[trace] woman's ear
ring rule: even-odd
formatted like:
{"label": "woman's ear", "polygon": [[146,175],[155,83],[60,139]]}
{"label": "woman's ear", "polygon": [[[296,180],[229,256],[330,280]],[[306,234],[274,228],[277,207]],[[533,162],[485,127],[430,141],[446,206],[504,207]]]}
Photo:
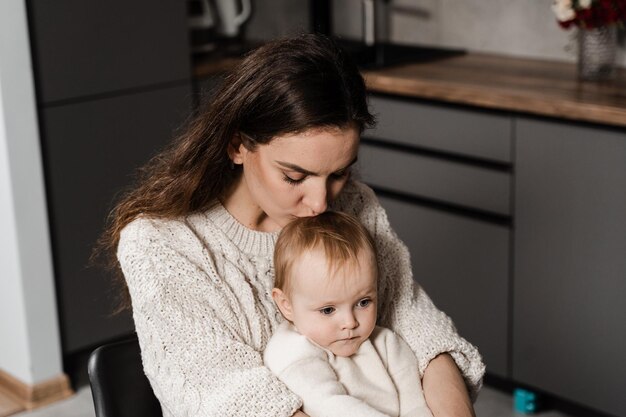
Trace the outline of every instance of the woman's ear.
{"label": "woman's ear", "polygon": [[237,132],[232,138],[229,143],[227,151],[230,158],[234,165],[238,165],[243,164],[243,154],[248,151],[245,147],[242,142],[241,137]]}
{"label": "woman's ear", "polygon": [[272,297],[282,314],[288,321],[293,322],[293,312],[292,305],[289,299],[286,295],[282,290],[278,288],[274,288],[272,291]]}

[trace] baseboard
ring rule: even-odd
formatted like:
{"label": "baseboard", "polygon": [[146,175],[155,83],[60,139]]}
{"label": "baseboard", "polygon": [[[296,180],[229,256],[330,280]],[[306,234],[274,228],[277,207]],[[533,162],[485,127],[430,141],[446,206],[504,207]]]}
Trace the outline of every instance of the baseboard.
{"label": "baseboard", "polygon": [[51,379],[32,385],[26,384],[13,376],[1,370],[0,371],[0,392],[4,395],[5,399],[9,399],[22,408],[22,410],[31,410],[69,397],[74,394],[70,386],[69,378],[63,373]]}
{"label": "baseboard", "polygon": [[16,400],[0,391],[0,417],[7,417],[25,410],[25,407],[19,404]]}

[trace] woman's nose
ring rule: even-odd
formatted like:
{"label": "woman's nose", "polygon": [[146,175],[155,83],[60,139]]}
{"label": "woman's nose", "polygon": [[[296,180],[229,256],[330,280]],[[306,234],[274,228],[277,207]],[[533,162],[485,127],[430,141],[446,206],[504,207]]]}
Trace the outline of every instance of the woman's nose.
{"label": "woman's nose", "polygon": [[317,215],[321,213],[325,212],[328,206],[328,190],[326,184],[317,184],[309,190],[305,197],[304,202],[313,212],[313,215]]}

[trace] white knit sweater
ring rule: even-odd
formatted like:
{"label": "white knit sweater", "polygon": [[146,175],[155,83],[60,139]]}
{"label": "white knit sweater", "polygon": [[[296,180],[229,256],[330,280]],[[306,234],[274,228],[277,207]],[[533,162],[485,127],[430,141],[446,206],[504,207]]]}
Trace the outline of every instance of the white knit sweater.
{"label": "white knit sweater", "polygon": [[[274,276],[272,255],[278,233],[251,231],[236,221],[219,202],[205,212],[171,220],[139,218],[128,225],[122,232],[117,254],[131,294],[134,321],[142,352],[144,369],[162,406],[164,417],[203,416],[244,416],[274,417],[291,416],[301,405],[301,401],[263,365],[262,353],[272,333],[283,320],[271,297]],[[331,208],[356,215],[374,236],[379,256],[379,325],[391,328],[403,338],[415,352],[422,375],[429,361],[441,352],[449,352],[461,370],[474,397],[481,384],[484,366],[476,349],[458,335],[450,319],[435,307],[422,289],[413,282],[408,251],[390,227],[386,215],[371,189],[360,183],[350,181]]]}
{"label": "white knit sweater", "polygon": [[321,347],[300,334],[291,323],[284,322],[275,331],[264,352],[264,362],[291,390],[299,395],[303,402],[303,412],[312,417],[344,417],[348,416],[371,417],[433,417],[426,404],[419,377],[416,357],[408,345],[397,335],[389,329],[376,326],[369,338],[362,343],[356,353],[348,357],[338,357],[329,350]]}

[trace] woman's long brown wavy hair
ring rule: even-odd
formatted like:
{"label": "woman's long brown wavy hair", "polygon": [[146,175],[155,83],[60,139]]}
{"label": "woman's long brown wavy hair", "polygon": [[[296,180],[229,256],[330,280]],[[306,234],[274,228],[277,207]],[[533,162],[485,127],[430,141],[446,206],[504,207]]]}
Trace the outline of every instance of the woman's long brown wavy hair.
{"label": "woman's long brown wavy hair", "polygon": [[240,169],[233,169],[226,150],[230,142],[239,132],[251,140],[242,142],[252,151],[256,145],[269,143],[275,136],[306,131],[311,128],[357,126],[361,131],[375,122],[367,107],[365,84],[355,65],[331,39],[318,35],[305,34],[296,37],[272,41],[251,52],[224,80],[210,100],[189,123],[187,127],[168,148],[156,156],[140,169],[137,182],[118,201],[108,217],[106,227],[94,251],[94,260],[101,260],[114,271],[115,278],[120,287],[120,302],[118,311],[131,307],[128,289],[117,262],[116,253],[122,229],[140,215],[156,218],[176,218],[206,209],[225,193],[240,173]]}

